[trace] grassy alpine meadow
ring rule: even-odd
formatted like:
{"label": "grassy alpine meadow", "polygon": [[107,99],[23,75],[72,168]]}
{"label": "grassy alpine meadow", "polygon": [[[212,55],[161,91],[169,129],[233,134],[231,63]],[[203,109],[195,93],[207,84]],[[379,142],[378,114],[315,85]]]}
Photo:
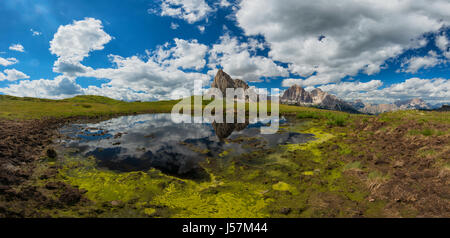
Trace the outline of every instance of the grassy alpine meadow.
{"label": "grassy alpine meadow", "polygon": [[[101,96],[84,95],[71,98],[58,100],[44,99],[25,97],[16,97],[5,95],[0,95],[0,118],[9,119],[31,119],[54,118],[83,117],[97,117],[101,116],[108,117],[129,114],[156,113],[171,113],[172,108],[182,100],[174,100],[147,102],[127,102],[113,99]],[[340,117],[343,120],[352,115],[336,111],[326,111],[313,108],[279,104],[279,111],[281,115],[293,115],[297,113],[301,116],[311,114],[320,117],[326,113],[330,118],[333,114],[336,118]],[[211,100],[202,100],[202,106],[203,108],[211,102]],[[267,103],[267,110],[270,115],[271,105],[269,100]],[[250,104],[246,103],[246,111],[248,112]],[[191,104],[194,105],[194,97],[191,97]],[[224,110],[226,110],[226,103],[223,102]]]}
{"label": "grassy alpine meadow", "polygon": [[[156,113],[170,113],[177,101],[143,102],[124,102],[97,96],[78,96],[70,99],[54,100],[0,96],[2,143],[4,155],[14,154],[26,161],[27,167],[14,170],[19,175],[6,177],[11,184],[0,196],[0,215],[11,217],[235,217],[450,217],[450,156],[450,112],[419,111],[415,110],[390,112],[374,116],[348,113],[304,107],[280,105],[280,113],[288,119],[288,123],[281,126],[280,131],[307,134],[313,138],[305,143],[290,143],[265,150],[256,143],[245,145],[256,149],[250,152],[231,156],[231,150],[215,155],[209,151],[194,144],[187,145],[207,158],[198,164],[209,179],[199,180],[178,177],[154,168],[143,171],[118,172],[99,167],[94,157],[78,158],[57,150],[55,143],[58,128],[73,121],[65,121],[61,123],[59,119],[82,117],[101,117],[106,119],[120,115]],[[225,143],[251,142],[258,138],[248,137],[225,139]],[[20,193],[29,200],[9,199]],[[13,169],[15,161],[8,160]],[[204,101],[203,107],[210,102]]]}
{"label": "grassy alpine meadow", "polygon": [[128,102],[120,101],[105,97],[99,96],[77,96],[72,98],[60,100],[56,100],[32,98],[22,98],[4,95],[0,95],[0,117],[7,119],[36,119],[53,117],[58,118],[82,116],[110,116],[120,114],[147,113],[165,113],[170,112],[172,108],[179,101],[137,102]]}

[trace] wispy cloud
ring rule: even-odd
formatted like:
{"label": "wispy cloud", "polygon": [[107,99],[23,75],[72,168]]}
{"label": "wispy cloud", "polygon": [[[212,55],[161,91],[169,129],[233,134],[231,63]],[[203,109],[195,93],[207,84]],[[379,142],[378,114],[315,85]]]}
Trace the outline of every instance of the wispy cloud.
{"label": "wispy cloud", "polygon": [[179,28],[179,24],[177,24],[173,22],[172,21],[170,28],[171,26],[171,29],[175,30]]}
{"label": "wispy cloud", "polygon": [[30,29],[30,31],[32,34],[32,36],[38,36],[42,35],[42,32],[36,31],[32,29]]}
{"label": "wispy cloud", "polygon": [[17,43],[19,44],[14,44],[9,47],[9,50],[21,52],[24,52],[25,50],[24,48],[21,44]]}

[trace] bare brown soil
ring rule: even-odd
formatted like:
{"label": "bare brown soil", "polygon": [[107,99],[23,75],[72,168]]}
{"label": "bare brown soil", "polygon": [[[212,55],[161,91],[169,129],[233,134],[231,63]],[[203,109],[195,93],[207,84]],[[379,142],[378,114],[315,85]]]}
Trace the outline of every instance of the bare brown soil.
{"label": "bare brown soil", "polygon": [[447,131],[446,125],[430,122],[425,124],[414,121],[408,121],[396,127],[385,127],[386,123],[381,121],[375,117],[365,122],[360,121],[357,125],[356,131],[348,137],[346,143],[353,145],[353,150],[359,151],[358,155],[350,159],[356,161],[362,161],[369,171],[377,171],[380,176],[371,176],[363,172],[356,173],[366,184],[371,192],[370,201],[381,200],[387,201],[384,211],[384,215],[390,217],[450,217],[450,169],[444,165],[450,161],[450,135],[446,133],[430,135],[415,134],[409,133],[413,130],[420,130],[427,128],[437,131]]}
{"label": "bare brown soil", "polygon": [[79,190],[63,183],[49,184],[43,188],[35,185],[30,182],[33,176],[38,176],[45,179],[56,175],[57,172],[56,167],[49,167],[39,170],[37,168],[40,157],[52,157],[56,156],[55,151],[47,147],[52,144],[52,139],[56,134],[56,129],[61,125],[71,119],[64,119],[27,120],[19,121],[8,120],[0,119],[0,217],[46,217],[45,213],[40,211],[44,208],[63,207],[68,205],[72,205],[80,201],[81,195]]}

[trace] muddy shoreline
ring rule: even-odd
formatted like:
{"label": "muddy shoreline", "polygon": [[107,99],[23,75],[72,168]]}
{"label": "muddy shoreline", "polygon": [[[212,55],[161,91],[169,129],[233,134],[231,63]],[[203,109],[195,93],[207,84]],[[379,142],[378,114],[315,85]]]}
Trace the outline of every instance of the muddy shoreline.
{"label": "muddy shoreline", "polygon": [[52,147],[53,142],[59,135],[58,129],[67,124],[78,122],[92,122],[106,120],[123,114],[111,116],[101,116],[87,117],[83,116],[64,118],[52,118],[25,120],[16,120],[0,119],[0,218],[5,217],[46,217],[49,215],[39,211],[43,208],[49,209],[54,208],[62,208],[76,204],[85,200],[82,197],[83,191],[62,182],[45,184],[45,186],[37,186],[33,180],[39,179],[43,180],[54,177],[57,174],[58,166],[42,166],[43,159],[57,156],[55,151]]}

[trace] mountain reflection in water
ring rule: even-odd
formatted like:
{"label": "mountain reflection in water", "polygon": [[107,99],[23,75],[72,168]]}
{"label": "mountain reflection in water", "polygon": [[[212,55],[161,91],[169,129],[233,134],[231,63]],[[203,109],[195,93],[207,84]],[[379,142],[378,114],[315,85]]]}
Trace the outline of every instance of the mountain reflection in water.
{"label": "mountain reflection in water", "polygon": [[[173,123],[170,114],[147,114],[143,115],[124,116],[93,124],[75,124],[64,127],[60,131],[63,136],[61,143],[65,148],[75,149],[72,155],[86,157],[91,156],[95,157],[99,167],[122,172],[137,171],[145,171],[151,168],[156,168],[169,175],[197,180],[208,180],[209,176],[199,163],[207,157],[221,159],[225,150],[229,156],[234,156],[260,149],[268,148],[287,143],[303,143],[311,139],[313,135],[279,131],[275,134],[267,135],[260,134],[260,126],[266,126],[266,122],[260,121],[241,123],[204,123],[200,124],[188,123]],[[280,124],[286,123],[286,119],[281,119]]]}

